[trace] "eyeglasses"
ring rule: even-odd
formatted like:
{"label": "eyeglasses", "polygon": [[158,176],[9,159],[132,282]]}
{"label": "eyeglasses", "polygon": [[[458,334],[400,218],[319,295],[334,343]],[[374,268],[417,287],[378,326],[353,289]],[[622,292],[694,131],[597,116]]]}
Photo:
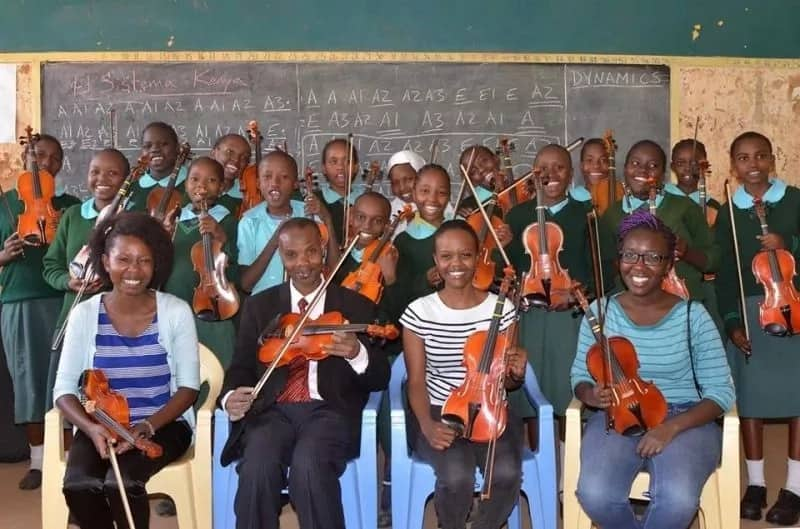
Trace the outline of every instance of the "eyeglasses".
{"label": "eyeglasses", "polygon": [[669,256],[660,254],[656,252],[649,252],[639,253],[627,250],[619,253],[619,256],[622,263],[629,264],[637,264],[642,259],[645,265],[654,266],[660,264],[669,258]]}

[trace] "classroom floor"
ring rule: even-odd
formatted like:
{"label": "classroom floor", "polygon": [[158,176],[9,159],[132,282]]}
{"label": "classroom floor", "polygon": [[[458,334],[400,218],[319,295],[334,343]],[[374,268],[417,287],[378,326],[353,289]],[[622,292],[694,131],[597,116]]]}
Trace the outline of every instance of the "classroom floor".
{"label": "classroom floor", "polygon": [[[27,469],[27,463],[0,464],[0,529],[35,529],[41,527],[40,514],[41,503],[39,491],[20,491],[16,485]],[[776,424],[766,426],[765,451],[767,455],[766,476],[768,483],[781,484],[785,480],[786,462],[787,430],[786,425]],[[154,513],[151,522],[151,529],[177,529],[177,524],[174,518],[161,518]],[[283,529],[297,529],[296,517],[288,506],[281,517],[281,525]],[[431,502],[429,501],[424,529],[437,529]],[[772,527],[764,522],[748,522],[741,523],[741,529],[754,529]],[[773,485],[769,490],[769,504],[775,500],[779,487]],[[46,529],[60,529],[58,528],[42,528]],[[527,522],[524,527],[529,528]]]}

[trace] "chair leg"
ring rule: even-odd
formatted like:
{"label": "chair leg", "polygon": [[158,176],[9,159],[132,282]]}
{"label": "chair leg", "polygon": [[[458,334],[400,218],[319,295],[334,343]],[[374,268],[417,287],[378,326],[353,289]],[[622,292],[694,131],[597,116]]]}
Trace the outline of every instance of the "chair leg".
{"label": "chair leg", "polygon": [[189,485],[175,490],[170,490],[171,497],[175,504],[177,513],[178,529],[194,529],[198,527],[195,513],[193,494]]}

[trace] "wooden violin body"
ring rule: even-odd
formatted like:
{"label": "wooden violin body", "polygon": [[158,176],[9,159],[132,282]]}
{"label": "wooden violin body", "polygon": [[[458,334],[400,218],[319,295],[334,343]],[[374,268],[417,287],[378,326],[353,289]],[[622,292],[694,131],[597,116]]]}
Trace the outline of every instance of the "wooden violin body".
{"label": "wooden violin body", "polygon": [[[378,338],[392,340],[399,336],[399,332],[394,325],[346,324],[345,319],[341,312],[333,311],[324,314],[306,324],[294,342],[290,344],[286,351],[278,360],[277,366],[286,365],[297,357],[318,361],[327,358],[328,354],[322,346],[332,344],[333,332],[362,332]],[[265,364],[271,364],[275,361],[285,342],[302,318],[301,314],[289,313],[276,318],[267,330],[262,334],[258,355],[261,362]]]}
{"label": "wooden violin body", "polygon": [[[612,422],[614,430],[623,435],[640,435],[665,421],[667,410],[667,403],[659,389],[651,382],[643,381],[638,374],[639,364],[635,348],[629,340],[623,337],[615,336],[606,339],[606,346],[596,343],[591,346],[587,354],[587,368],[597,383],[611,389],[613,401],[607,411]],[[608,352],[611,356],[611,366],[605,365],[607,361],[605,347],[609,348]]]}
{"label": "wooden violin body", "polygon": [[19,175],[17,181],[17,188],[18,196],[24,207],[23,212],[18,215],[17,233],[27,245],[40,246],[50,244],[54,239],[60,215],[53,207],[52,200],[55,195],[55,179],[49,172],[39,169],[35,154],[35,145],[39,138],[38,134],[32,134],[32,129],[29,125],[26,129],[26,136],[21,139],[21,144],[26,145],[26,157],[29,169]]}
{"label": "wooden violin body", "polygon": [[[488,227],[480,211],[475,211],[467,217],[466,221],[475,231],[478,236],[479,244],[479,252],[472,284],[477,288],[481,290],[488,290],[494,281],[496,273],[496,265],[492,257],[492,251],[498,247],[494,238],[490,236]],[[493,228],[496,230],[503,224],[503,220],[493,215],[495,204],[494,202],[490,202],[485,211],[491,220]]]}
{"label": "wooden violin body", "polygon": [[242,201],[239,213],[239,218],[249,209],[263,201],[258,182],[258,167],[261,161],[262,156],[261,151],[261,146],[263,138],[259,130],[257,121],[250,121],[248,125],[248,134],[255,161],[253,165],[250,165],[243,169],[239,178],[240,190],[242,194]]}
{"label": "wooden violin body", "polygon": [[220,242],[212,239],[210,234],[204,234],[202,240],[194,244],[191,249],[191,257],[194,269],[200,278],[198,285],[194,290],[192,305],[194,313],[203,321],[216,321],[230,319],[238,312],[240,303],[239,296],[235,286],[227,280],[225,273],[228,263],[228,256],[224,253]]}
{"label": "wooden violin body", "polygon": [[604,135],[603,140],[608,166],[607,176],[595,185],[588,186],[593,204],[600,216],[624,194],[623,185],[617,180],[616,171],[616,155],[617,145],[611,130],[607,130]]}
{"label": "wooden violin body", "polygon": [[175,166],[169,177],[167,185],[164,188],[157,184],[149,193],[147,199],[147,209],[150,215],[159,220],[163,220],[169,212],[173,212],[180,209],[182,202],[182,196],[180,192],[175,189],[177,178],[181,168],[191,155],[191,146],[187,143],[183,143],[180,147]]}
{"label": "wooden violin body", "polygon": [[82,391],[89,402],[85,405],[87,412],[108,430],[116,438],[121,438],[143,452],[148,458],[155,459],[162,456],[162,450],[161,446],[147,439],[135,438],[130,434],[130,413],[126,398],[118,392],[111,390],[108,380],[103,372],[97,368],[83,371],[82,380]]}
{"label": "wooden violin body", "polygon": [[[795,259],[789,251],[782,249],[776,250],[762,250],[755,255],[752,262],[752,270],[757,282],[764,286],[765,296],[764,302],[759,303],[759,317],[760,325],[766,333],[775,336],[787,336],[800,333],[800,296],[794,286],[793,278],[796,274],[796,266]],[[763,236],[769,234],[764,204],[761,199],[754,199],[754,205],[756,214],[760,222]]]}
{"label": "wooden violin body", "polygon": [[[690,299],[690,293],[683,278],[680,278],[676,273],[674,264],[679,260],[675,257],[673,264],[662,281],[661,289],[666,292],[674,295],[686,300]],[[656,196],[658,192],[657,184],[653,178],[649,193],[649,211],[653,216],[657,216]]]}
{"label": "wooden violin body", "polygon": [[511,153],[515,148],[514,144],[506,138],[499,139],[499,147],[496,152],[500,158],[501,163],[501,167],[504,173],[502,189],[498,189],[497,203],[502,210],[507,213],[515,206],[524,202],[532,199],[534,195],[533,187],[528,179],[523,182],[517,182],[514,177]]}

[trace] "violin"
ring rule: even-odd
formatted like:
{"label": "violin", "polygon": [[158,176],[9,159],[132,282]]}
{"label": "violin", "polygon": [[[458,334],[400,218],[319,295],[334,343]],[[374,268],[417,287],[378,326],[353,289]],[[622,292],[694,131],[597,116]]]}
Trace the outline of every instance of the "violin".
{"label": "violin", "polygon": [[50,244],[54,239],[60,215],[53,207],[52,200],[55,194],[55,179],[49,172],[39,169],[35,153],[35,146],[40,138],[40,134],[33,134],[32,127],[26,126],[26,135],[20,138],[20,144],[25,146],[25,151],[28,169],[20,174],[17,181],[17,188],[19,200],[24,204],[24,211],[17,216],[18,225],[17,232],[25,244],[32,246],[40,246]]}
{"label": "violin", "polygon": [[323,314],[315,319],[307,318],[311,323],[305,324],[296,337],[281,356],[278,355],[284,347],[286,341],[304,316],[296,313],[287,314],[277,317],[260,337],[258,356],[262,363],[271,365],[277,360],[276,367],[288,364],[297,357],[315,361],[323,360],[329,356],[323,347],[332,343],[334,332],[364,333],[370,336],[386,340],[395,340],[399,335],[399,330],[392,324],[383,325],[371,324],[346,324],[345,319],[341,312],[334,311]]}
{"label": "violin", "polygon": [[147,209],[150,215],[161,221],[165,218],[167,212],[172,212],[177,210],[181,207],[182,199],[181,193],[174,189],[180,169],[191,156],[191,148],[189,144],[184,142],[180,147],[174,168],[168,179],[167,186],[162,188],[159,184],[148,194],[147,201]]}
{"label": "violin", "polygon": [[239,213],[239,218],[250,208],[263,201],[258,182],[258,170],[262,157],[262,146],[263,137],[260,132],[257,121],[252,120],[248,124],[248,137],[254,156],[255,163],[244,168],[239,176],[240,187],[243,197]]}
{"label": "violin", "polygon": [[[761,250],[754,257],[752,263],[752,270],[757,282],[763,286],[765,291],[765,300],[759,303],[759,319],[762,329],[769,335],[782,337],[800,333],[800,297],[793,283],[793,278],[796,274],[795,260],[791,253],[783,248],[776,250]],[[768,235],[769,229],[766,218],[765,204],[761,198],[756,198],[754,202],[754,209],[760,224],[762,235]]]}
{"label": "violin", "polygon": [[715,208],[709,208],[707,202],[707,187],[706,178],[711,175],[709,162],[705,161],[697,162],[697,168],[698,188],[699,200],[706,220],[709,227],[713,227],[716,223],[718,212]]}
{"label": "violin", "polygon": [[115,440],[122,439],[141,451],[150,459],[156,459],[161,457],[163,451],[161,446],[147,439],[135,438],[130,432],[130,415],[128,403],[125,396],[111,389],[108,380],[102,370],[96,369],[86,369],[82,375],[82,392],[87,400],[84,404],[87,413],[111,433]]}
{"label": "violin", "polygon": [[506,267],[489,327],[487,331],[477,331],[470,335],[465,342],[463,364],[466,369],[465,379],[460,386],[452,390],[441,409],[441,421],[455,431],[457,435],[475,442],[489,442],[501,436],[505,429],[507,421],[507,402],[505,398],[505,355],[510,344],[508,334],[500,331],[500,327],[504,312],[505,301],[508,295],[514,275],[513,268]]}
{"label": "violin", "polygon": [[598,184],[591,187],[590,193],[592,197],[592,201],[600,216],[612,205],[617,201],[617,192],[620,185],[618,182],[616,172],[616,158],[617,144],[613,136],[613,131],[609,129],[604,133],[603,140],[607,161],[608,159],[608,170],[607,175],[604,181],[606,185]]}
{"label": "violin", "polygon": [[523,233],[522,239],[525,249],[531,260],[531,271],[525,280],[522,289],[522,295],[532,306],[545,309],[555,306],[567,306],[570,301],[569,293],[571,285],[571,280],[567,270],[561,267],[558,256],[563,249],[564,235],[562,229],[557,223],[546,220],[546,211],[547,207],[543,202],[543,178],[539,169],[534,169],[534,181],[536,192],[536,207],[537,221],[526,228]]}
{"label": "violin", "polygon": [[410,204],[406,204],[394,219],[389,227],[380,238],[372,241],[364,249],[362,261],[357,268],[348,274],[342,282],[342,286],[360,293],[375,303],[380,301],[383,291],[383,279],[380,267],[377,263],[377,259],[385,254],[393,247],[389,242],[392,235],[402,221],[411,221],[415,214],[413,208]]}
{"label": "violin", "polygon": [[366,191],[373,191],[373,188],[376,182],[380,182],[382,178],[383,174],[380,165],[379,161],[372,161],[367,169],[364,173],[363,178],[365,182],[365,187]]}
{"label": "violin", "polygon": [[[193,310],[199,319],[206,321],[218,321],[232,318],[238,312],[240,303],[238,292],[233,284],[228,282],[225,272],[228,264],[228,256],[222,251],[222,243],[214,239],[210,233],[204,233],[201,240],[193,245],[191,249],[191,258],[194,270],[199,276],[199,284],[194,290],[192,304]],[[200,204],[200,216],[208,215],[207,203],[204,199]]]}
{"label": "violin", "polygon": [[[675,267],[673,265],[663,280],[661,287],[664,291],[677,296],[685,300],[690,299],[690,293],[683,278],[680,278],[675,271]],[[654,179],[651,179],[648,202],[651,215],[657,216],[656,198],[658,191],[657,186]]]}
{"label": "violin", "polygon": [[497,201],[502,210],[507,213],[510,209],[519,204],[532,199],[533,195],[532,188],[528,179],[523,183],[519,183],[515,181],[513,173],[513,164],[511,158],[511,152],[515,150],[515,144],[506,138],[499,139],[499,146],[495,152],[499,156],[501,163],[501,167],[504,173],[504,178],[497,180],[502,181],[502,185],[498,192]]}
{"label": "violin", "polygon": [[[480,210],[471,213],[467,218],[466,221],[475,231],[478,236],[479,243],[479,252],[476,264],[476,267],[472,283],[475,288],[486,291],[494,283],[496,266],[492,256],[492,251],[499,246],[494,237],[490,236],[490,230]],[[493,215],[496,205],[496,200],[490,199],[485,207],[486,214],[490,218],[493,230],[495,231],[504,224],[502,219]]]}
{"label": "violin", "polygon": [[[313,174],[313,170],[310,166],[306,167],[304,180],[305,192],[305,197],[307,198],[312,196],[316,188]],[[314,219],[317,223],[319,228],[323,247],[327,247],[330,236],[327,225],[323,222],[315,215]]]}
{"label": "violin", "polygon": [[607,337],[602,330],[604,318],[598,319],[591,310],[589,304],[578,283],[574,281],[572,288],[575,298],[583,311],[596,340],[587,353],[587,366],[588,370],[597,383],[611,390],[612,396],[612,403],[607,410],[608,428],[627,436],[641,435],[662,423],[667,416],[667,403],[662,393],[653,383],[642,380],[638,374],[639,363],[634,345],[626,338],[619,336]]}

